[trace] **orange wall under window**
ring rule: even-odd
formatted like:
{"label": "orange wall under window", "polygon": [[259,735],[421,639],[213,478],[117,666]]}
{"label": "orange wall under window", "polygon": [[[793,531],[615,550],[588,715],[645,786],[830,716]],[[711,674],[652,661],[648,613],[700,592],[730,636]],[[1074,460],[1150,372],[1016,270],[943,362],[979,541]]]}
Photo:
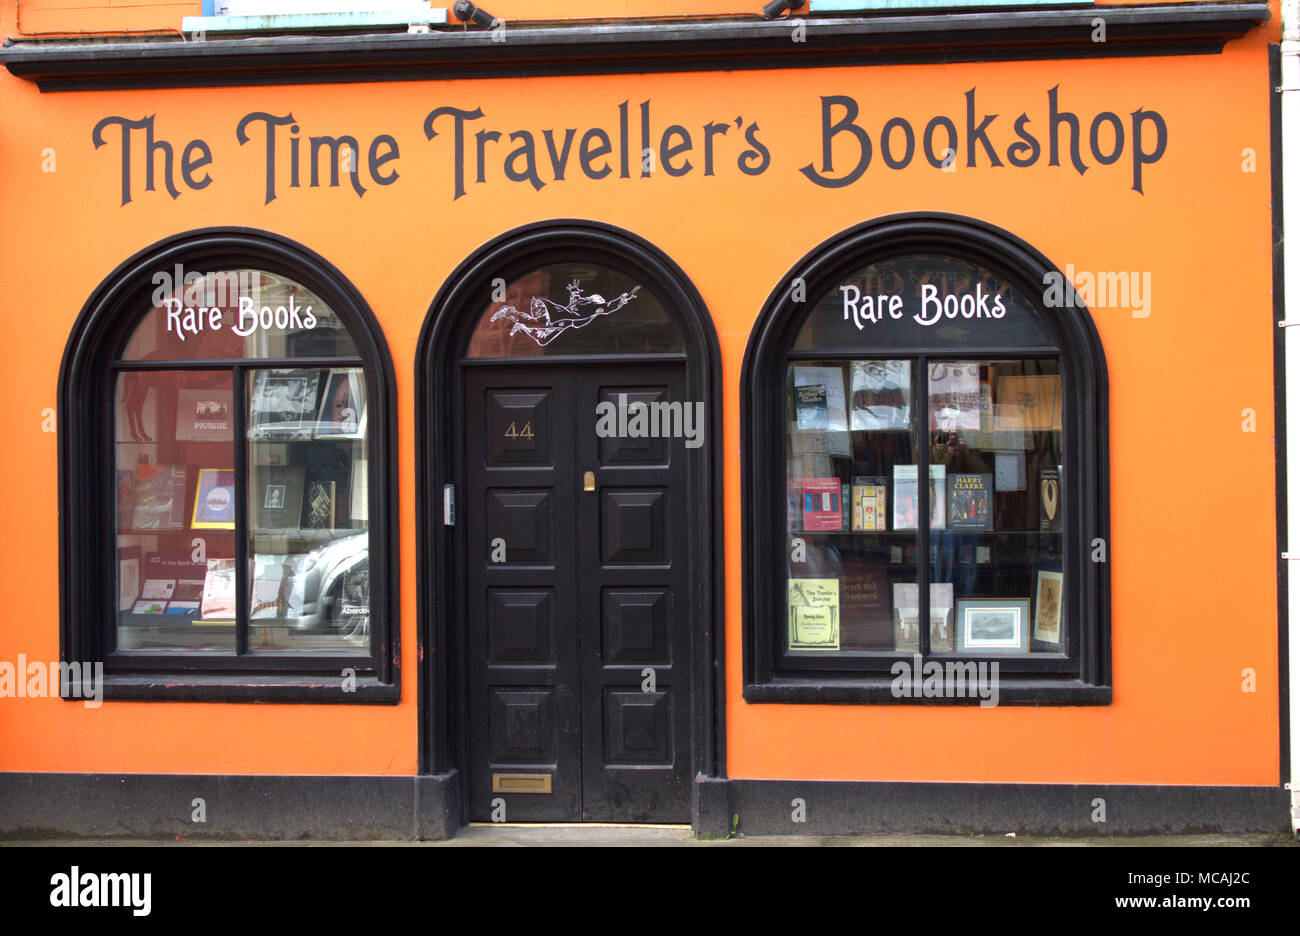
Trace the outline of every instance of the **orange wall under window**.
{"label": "orange wall under window", "polygon": [[[666,251],[696,284],[713,315],[721,344],[724,425],[727,754],[731,777],[904,780],[1276,785],[1278,777],[1278,685],[1268,84],[1263,30],[1215,56],[730,73],[48,94],[0,72],[0,211],[0,387],[3,419],[0,661],[58,659],[57,438],[41,430],[44,410],[55,406],[60,359],[75,317],[97,284],[128,255],[177,231],[236,224],[280,232],[324,255],[356,285],[380,321],[396,367],[400,520],[402,702],[394,706],[110,702],[95,710],[56,699],[0,699],[0,771],[411,774],[417,769],[416,535],[414,398],[416,341],[432,298],[455,266],[485,241],[520,224],[562,216],[602,220],[638,233]],[[755,314],[792,264],[821,241],[868,218],[917,209],[954,212],[998,224],[1076,271],[1149,271],[1153,287],[1149,318],[1107,308],[1094,312],[1110,372],[1114,704],[1100,707],[944,707],[746,704],[741,696],[741,537],[739,373]],[[282,169],[277,200],[265,205],[262,137],[241,148],[233,128],[244,113],[293,113],[305,135],[393,133],[400,145],[399,181],[390,187],[289,189]],[[680,122],[698,139],[689,176],[618,179],[588,180],[572,161],[566,181],[552,182],[540,130],[599,126],[616,133],[618,103],[630,100],[635,140],[638,102],[650,98],[656,130]],[[1062,106],[1088,120],[1099,111],[1159,110],[1168,124],[1168,152],[1144,171],[1145,195],[1133,191],[1129,158],[1085,172],[1046,163],[1047,90],[1058,85]],[[90,130],[105,115],[156,116],[156,134],[178,148],[200,136],[213,148],[212,184],[202,191],[145,192],[138,144],[131,204],[120,206],[118,132],[97,152]],[[508,140],[489,148],[488,181],[452,199],[450,122],[431,143],[420,130],[426,113],[442,104],[484,109],[476,128],[534,131],[546,185],[539,191],[502,175]],[[841,190],[814,187],[797,169],[820,158],[820,94],[854,94],[878,152],[860,181]],[[958,172],[939,173],[917,155],[905,171],[888,170],[878,155],[880,126],[903,114],[918,132],[934,114],[950,115],[963,134]],[[1015,116],[1027,111],[1044,152],[1032,169],[965,167],[965,92],[973,87],[1004,153]],[[739,173],[737,119],[758,122],[772,165],[757,178]],[[702,176],[698,129],[711,119],[733,127],[717,144],[715,176]],[[1244,668],[1257,673],[1257,692],[1242,692]],[[841,174],[851,151],[841,138],[835,164]],[[1254,410],[1257,431],[1243,432],[1245,410]]]}

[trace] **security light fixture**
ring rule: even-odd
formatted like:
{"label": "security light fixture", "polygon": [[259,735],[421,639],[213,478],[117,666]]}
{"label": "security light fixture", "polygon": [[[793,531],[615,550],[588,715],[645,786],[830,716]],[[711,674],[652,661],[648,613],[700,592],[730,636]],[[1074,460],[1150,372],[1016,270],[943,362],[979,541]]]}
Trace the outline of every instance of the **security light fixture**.
{"label": "security light fixture", "polygon": [[[778,17],[787,10],[793,11],[800,8],[804,5],[804,0],[771,0],[763,6],[763,14],[766,19],[774,19]],[[459,10],[459,2],[457,5],[457,15],[460,15]]]}
{"label": "security light fixture", "polygon": [[455,16],[463,22],[471,21],[485,28],[491,28],[496,18],[482,9],[476,6],[469,0],[456,0],[453,9]]}

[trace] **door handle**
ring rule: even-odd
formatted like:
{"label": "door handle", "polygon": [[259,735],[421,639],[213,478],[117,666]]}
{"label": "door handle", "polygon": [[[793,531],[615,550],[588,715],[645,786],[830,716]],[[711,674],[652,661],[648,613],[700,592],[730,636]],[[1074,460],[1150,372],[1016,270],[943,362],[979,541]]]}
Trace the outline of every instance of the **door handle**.
{"label": "door handle", "polygon": [[583,479],[583,492],[595,492],[595,476],[593,471],[588,470],[584,472]]}

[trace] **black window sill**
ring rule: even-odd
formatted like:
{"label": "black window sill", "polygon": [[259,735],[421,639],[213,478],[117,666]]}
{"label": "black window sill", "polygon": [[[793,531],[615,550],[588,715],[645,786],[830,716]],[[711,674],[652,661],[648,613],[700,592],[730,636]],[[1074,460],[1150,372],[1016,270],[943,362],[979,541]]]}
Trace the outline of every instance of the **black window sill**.
{"label": "black window sill", "polygon": [[[344,678],[337,674],[289,675],[251,674],[241,675],[218,675],[182,673],[141,675],[104,674],[102,701],[287,702],[330,704],[390,704],[400,701],[400,686],[395,683],[382,682],[374,675],[357,674],[349,692],[344,690]],[[65,697],[65,701],[84,704],[84,697]]]}
{"label": "black window sill", "polygon": [[[894,676],[883,675],[850,679],[774,677],[765,682],[745,684],[743,698],[750,703],[879,704],[910,705],[979,705],[983,701],[978,693],[957,697],[901,697],[893,694]],[[997,705],[1070,705],[1108,705],[1112,703],[1112,687],[1084,683],[1078,680],[1031,678],[1018,679],[1005,677],[998,680]]]}

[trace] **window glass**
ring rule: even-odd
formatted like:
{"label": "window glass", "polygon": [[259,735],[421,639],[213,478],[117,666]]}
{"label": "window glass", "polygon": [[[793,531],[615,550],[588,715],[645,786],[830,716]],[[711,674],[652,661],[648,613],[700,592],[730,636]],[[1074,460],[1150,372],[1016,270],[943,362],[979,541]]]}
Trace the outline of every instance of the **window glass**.
{"label": "window glass", "polygon": [[[1062,391],[1055,358],[968,360],[918,357],[791,361],[786,373],[787,616],[783,650],[792,656],[917,652],[954,653],[972,656],[1066,652],[1063,608]],[[928,640],[920,634],[919,555],[928,557]],[[924,493],[918,487],[922,426],[926,434],[928,483]]]}
{"label": "window glass", "polygon": [[509,282],[493,285],[491,299],[470,338],[467,358],[537,357],[550,355],[652,353],[682,352],[682,341],[662,304],[639,281],[619,271],[597,264],[561,263],[541,267]]}
{"label": "window glass", "polygon": [[[126,360],[119,364],[115,402],[118,609],[117,648],[122,651],[190,650],[210,653],[312,651],[352,655],[370,652],[368,409],[365,374],[357,364],[355,345],[341,323],[319,298],[293,282],[257,271],[205,275],[187,287],[186,301],[209,303],[193,313],[166,303],[148,310],[128,343]],[[302,368],[256,366],[261,359],[339,357],[339,366]],[[228,367],[185,367],[187,359],[235,358]],[[239,322],[252,297],[265,318]],[[235,458],[239,409],[244,433],[242,458]],[[246,368],[237,385],[235,365]],[[147,358],[150,370],[132,363]]]}
{"label": "window glass", "polygon": [[1051,347],[1051,343],[1026,297],[1006,279],[961,259],[936,255],[909,255],[870,264],[842,278],[813,305],[794,343],[795,351],[837,351],[856,346],[887,348]]}
{"label": "window glass", "polygon": [[116,383],[115,481],[117,553],[117,645],[120,650],[178,650],[231,652],[235,649],[234,446],[231,373],[215,371],[135,371],[120,374]]}
{"label": "window glass", "polygon": [[299,283],[269,272],[247,269],[187,273],[179,267],[155,276],[152,303],[127,342],[121,358],[128,360],[186,360],[247,358],[356,357],[358,350],[343,324],[320,298]]}
{"label": "window glass", "polygon": [[974,655],[1064,651],[1062,542],[1065,513],[1062,495],[1062,405],[1061,378],[1056,360],[943,361],[930,359],[927,376],[931,466],[941,477],[947,501],[941,524],[931,533],[930,570],[935,586],[953,593],[955,622],[950,641],[931,649]]}
{"label": "window glass", "polygon": [[363,372],[358,368],[257,370],[248,375],[248,460],[251,478],[247,490],[249,527],[249,648],[252,652],[276,650],[347,651],[366,646],[369,636],[369,585],[366,435],[367,413]]}
{"label": "window glass", "polygon": [[[883,359],[792,363],[787,370],[787,507],[788,609],[785,647],[790,651],[888,651],[916,645],[916,614],[895,615],[896,601],[916,593],[917,511],[915,484],[918,468],[918,412],[913,400],[912,361]],[[910,496],[896,500],[894,477],[911,480]]]}

